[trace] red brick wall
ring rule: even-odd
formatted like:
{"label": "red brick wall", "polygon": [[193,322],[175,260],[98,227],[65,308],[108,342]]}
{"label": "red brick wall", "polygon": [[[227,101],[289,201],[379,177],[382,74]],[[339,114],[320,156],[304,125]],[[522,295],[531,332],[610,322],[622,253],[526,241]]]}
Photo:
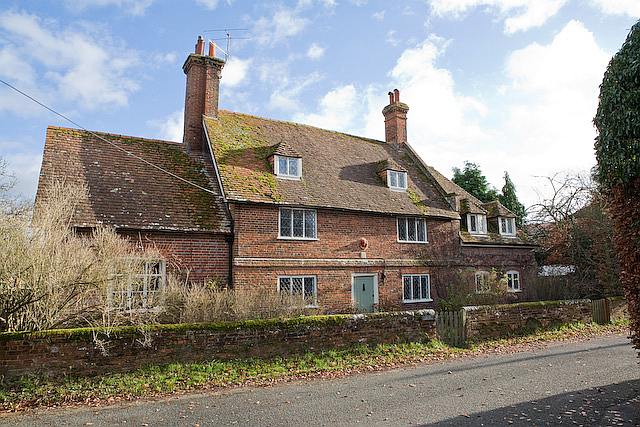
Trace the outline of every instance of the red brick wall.
{"label": "red brick wall", "polygon": [[167,261],[167,266],[184,276],[188,275],[189,281],[202,283],[209,280],[213,280],[223,283],[227,283],[228,273],[228,251],[229,245],[225,240],[225,235],[212,233],[147,231],[133,232],[120,232],[133,241],[144,246],[157,248]]}
{"label": "red brick wall", "polygon": [[234,249],[235,256],[244,257],[295,258],[360,258],[359,240],[363,237],[368,240],[367,258],[400,259],[434,258],[441,259],[455,254],[457,245],[457,221],[427,219],[427,233],[429,244],[397,243],[396,217],[392,216],[318,209],[317,214],[317,241],[284,240],[278,239],[278,222],[279,208],[274,206],[233,204],[232,213],[234,218],[236,238]]}
{"label": "red brick wall", "polygon": [[150,348],[140,344],[144,341],[137,331],[126,330],[119,333],[115,330],[109,339],[108,348],[109,354],[105,355],[95,346],[90,331],[75,334],[71,332],[44,333],[44,336],[25,336],[17,338],[5,338],[0,335],[0,380],[35,373],[53,376],[73,375],[82,376],[131,371],[146,365],[255,357],[271,357],[346,347],[364,343],[370,344],[423,341],[436,337],[433,313],[419,311],[396,314],[378,313],[361,317],[349,316],[327,317],[300,323],[299,319],[253,323],[249,325],[237,324],[201,325],[190,329],[176,328],[171,325],[153,327],[149,332],[152,339]]}
{"label": "red brick wall", "polygon": [[520,285],[523,292],[514,294],[520,299],[527,299],[536,295],[531,295],[532,287],[527,285],[532,283],[537,274],[537,266],[532,248],[505,248],[483,247],[464,247],[461,249],[462,259],[462,264],[473,268],[476,270],[483,270],[488,271],[495,269],[504,272],[511,270],[515,270],[520,272]]}

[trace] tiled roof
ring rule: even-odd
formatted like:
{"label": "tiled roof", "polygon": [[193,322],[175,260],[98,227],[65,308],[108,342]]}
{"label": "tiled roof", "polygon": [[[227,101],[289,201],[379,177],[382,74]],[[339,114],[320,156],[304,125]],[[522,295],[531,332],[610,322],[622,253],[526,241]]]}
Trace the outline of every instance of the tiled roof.
{"label": "tiled roof", "polygon": [[447,194],[455,195],[460,201],[460,213],[478,213],[485,214],[486,212],[481,201],[453,182],[429,165],[428,169],[432,176]]}
{"label": "tiled roof", "polygon": [[97,134],[136,155],[181,177],[211,190],[216,194],[203,191],[148,165],[84,131],[57,127],[48,127],[37,196],[41,198],[46,186],[56,180],[67,180],[86,185],[88,189],[87,199],[80,201],[74,220],[74,227],[88,227],[103,224],[118,228],[141,229],[230,232],[230,224],[215,179],[215,173],[210,161],[198,156],[187,154],[181,144],[170,142],[103,133]]}
{"label": "tiled roof", "polygon": [[487,211],[487,216],[490,218],[497,217],[501,217],[514,218],[517,216],[505,207],[497,200],[483,204],[483,208]]}
{"label": "tiled roof", "polygon": [[502,236],[498,233],[488,233],[485,235],[480,235],[472,234],[466,231],[460,231],[460,239],[463,244],[482,245],[500,245],[523,246],[537,246],[534,242],[529,239],[522,231],[518,231],[517,236],[509,237]]}
{"label": "tiled roof", "polygon": [[[295,123],[273,120],[220,110],[218,118],[205,118],[207,132],[221,176],[226,197],[230,200],[366,211],[391,214],[423,215],[458,218],[458,213],[453,210],[431,175],[409,149],[398,149],[392,144]],[[287,180],[274,178],[268,158],[276,145],[285,140],[291,148],[302,155],[303,175],[302,180]],[[390,159],[408,171],[408,192],[391,191],[377,174],[378,163]]]}
{"label": "tiled roof", "polygon": [[377,167],[377,172],[381,172],[387,170],[406,172],[406,169],[400,165],[395,161],[391,158],[390,158],[379,161]]}
{"label": "tiled roof", "polygon": [[276,145],[273,150],[272,154],[277,155],[289,157],[294,157],[299,158],[302,156],[286,141],[282,141]]}

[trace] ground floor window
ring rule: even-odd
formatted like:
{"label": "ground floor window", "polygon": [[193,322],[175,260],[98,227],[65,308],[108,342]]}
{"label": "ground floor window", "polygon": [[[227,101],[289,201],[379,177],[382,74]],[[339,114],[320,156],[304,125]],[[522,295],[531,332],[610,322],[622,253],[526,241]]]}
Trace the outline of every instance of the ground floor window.
{"label": "ground floor window", "polygon": [[110,298],[110,305],[115,308],[126,310],[148,309],[158,306],[159,295],[166,283],[166,265],[165,261],[159,260],[142,262],[141,273],[125,278],[120,275],[114,276],[114,286],[111,287]]}
{"label": "ground floor window", "polygon": [[413,275],[402,275],[403,285],[403,302],[407,303],[420,302],[426,302],[431,301],[430,292],[430,276],[427,274],[417,274]]}
{"label": "ground floor window", "polygon": [[278,279],[278,292],[284,295],[298,296],[303,299],[306,307],[313,307],[317,306],[317,281],[316,276],[280,276]]}
{"label": "ground floor window", "polygon": [[518,271],[508,271],[506,274],[507,278],[507,282],[509,291],[517,292],[521,290],[520,285],[520,276]]}
{"label": "ground floor window", "polygon": [[489,272],[485,271],[477,271],[475,274],[475,285],[477,293],[485,293],[490,291],[490,284],[489,282],[490,276]]}

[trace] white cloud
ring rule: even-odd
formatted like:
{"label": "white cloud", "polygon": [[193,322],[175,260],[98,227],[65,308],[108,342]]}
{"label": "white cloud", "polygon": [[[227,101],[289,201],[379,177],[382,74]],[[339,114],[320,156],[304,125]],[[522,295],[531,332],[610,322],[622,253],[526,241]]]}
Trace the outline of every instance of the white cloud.
{"label": "white cloud", "polygon": [[320,45],[316,43],[312,43],[308,49],[306,55],[309,59],[315,60],[319,59],[323,57],[325,53],[325,48],[321,47]]}
{"label": "white cloud", "polygon": [[[107,34],[91,34],[88,29],[54,28],[53,23],[46,23],[36,16],[23,13],[6,12],[0,15],[0,74],[43,99],[55,99],[58,106],[62,100],[73,103],[74,107],[78,106],[90,109],[107,106],[123,106],[127,104],[130,94],[138,89],[138,85],[131,75],[131,71],[138,63],[137,54],[111,39]],[[7,93],[0,90],[0,110],[20,112],[20,108],[6,102]]]}
{"label": "white cloud", "polygon": [[615,15],[627,15],[636,18],[640,18],[640,1],[636,0],[591,0],[591,3],[602,11],[603,13]]}
{"label": "white cloud", "polygon": [[383,21],[385,17],[386,11],[384,10],[380,10],[382,11],[375,12],[372,14],[372,18],[377,21]]}
{"label": "white cloud", "polygon": [[248,74],[248,70],[252,62],[252,59],[242,59],[235,57],[231,57],[227,62],[224,67],[221,80],[221,85],[228,87],[235,87],[245,82]]}
{"label": "white cloud", "polygon": [[534,176],[549,175],[564,170],[587,170],[595,164],[593,149],[594,129],[591,122],[597,107],[599,86],[610,55],[598,46],[592,33],[579,21],[571,21],[547,44],[532,43],[510,54],[505,63],[504,80],[497,79],[491,99],[481,99],[461,93],[450,71],[438,65],[439,58],[446,53],[447,42],[433,36],[401,54],[384,84],[372,84],[360,89],[353,84],[343,84],[333,88],[321,98],[316,109],[310,112],[293,114],[292,118],[306,123],[380,139],[384,139],[384,124],[381,110],[388,102],[387,91],[397,87],[401,92],[401,100],[409,105],[408,124],[409,142],[426,161],[449,177],[453,166],[461,166],[465,159],[479,163],[492,184],[501,188],[504,171],[508,171],[516,184],[521,199],[530,205],[538,199],[534,189],[539,183]]}
{"label": "white cloud", "polygon": [[152,120],[146,123],[148,126],[154,130],[157,138],[164,140],[179,142],[182,142],[184,127],[184,110],[178,110],[163,118],[158,120]]}
{"label": "white cloud", "polygon": [[157,64],[155,65],[162,64],[174,64],[177,62],[178,58],[178,54],[175,52],[167,52],[163,53],[157,53],[152,55],[152,60]]}
{"label": "white cloud", "polygon": [[265,45],[275,45],[283,41],[300,33],[308,24],[309,20],[300,16],[301,8],[291,8],[281,7],[276,10],[272,16],[268,18],[263,16],[255,22],[252,32],[258,43]]}
{"label": "white cloud", "polygon": [[[599,89],[610,55],[598,46],[592,33],[580,21],[569,21],[547,46],[534,43],[512,53],[506,62],[506,72],[509,82],[504,99],[507,107],[502,130],[505,149],[502,154],[518,167],[505,169],[515,169],[512,174],[522,182],[530,182],[533,175],[550,175],[555,172],[567,169],[584,170],[594,165],[593,141],[596,135],[592,120],[597,108]],[[533,188],[524,188],[531,199]]]}
{"label": "white cloud", "polygon": [[85,9],[93,7],[101,7],[114,6],[122,9],[127,13],[133,15],[143,15],[148,7],[152,4],[154,0],[67,0],[65,1],[67,8],[76,11],[82,11]]}
{"label": "white cloud", "polygon": [[529,0],[430,0],[430,4],[432,13],[438,16],[448,16],[458,18],[470,10],[478,7],[482,7],[497,13],[500,18],[504,20],[504,29],[505,33],[510,34],[520,31],[525,31],[532,28],[541,26],[550,18],[556,15],[561,8],[569,1],[567,0],[537,0],[533,1]]}
{"label": "white cloud", "polygon": [[303,90],[321,80],[322,76],[318,73],[313,73],[304,77],[292,79],[285,75],[279,76],[283,84],[281,85],[274,85],[277,89],[272,92],[269,101],[269,108],[292,112],[298,111],[302,109],[299,99],[299,97]]}
{"label": "white cloud", "polygon": [[[215,10],[220,3],[220,0],[195,0],[196,4],[197,4],[204,8],[208,10]],[[231,5],[232,4],[234,0],[226,0],[227,5]]]}
{"label": "white cloud", "polygon": [[350,84],[335,88],[322,97],[319,103],[319,111],[315,113],[304,114],[298,113],[294,115],[293,120],[328,129],[346,130],[353,126],[358,113],[361,109],[362,98],[357,94],[354,85]]}
{"label": "white cloud", "polygon": [[395,47],[396,46],[400,43],[399,39],[396,36],[396,31],[394,30],[389,30],[386,35],[385,41],[388,44]]}
{"label": "white cloud", "polygon": [[7,162],[7,170],[15,179],[15,185],[10,191],[10,196],[14,196],[31,200],[35,196],[41,163],[42,163],[42,154],[41,150],[35,151],[28,149],[26,142],[20,143],[16,141],[0,141],[0,153],[8,153],[1,156]]}

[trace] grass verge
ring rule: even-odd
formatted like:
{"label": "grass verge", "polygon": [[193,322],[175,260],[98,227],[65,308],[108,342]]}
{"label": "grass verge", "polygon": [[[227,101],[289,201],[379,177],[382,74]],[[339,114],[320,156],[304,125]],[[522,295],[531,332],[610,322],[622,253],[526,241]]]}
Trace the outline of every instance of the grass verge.
{"label": "grass verge", "polygon": [[450,347],[436,340],[425,343],[383,344],[372,346],[361,345],[341,350],[333,350],[275,359],[241,359],[229,361],[212,361],[197,363],[176,363],[160,366],[151,366],[128,373],[106,375],[97,377],[49,379],[41,377],[29,376],[0,386],[0,408],[11,411],[40,406],[54,406],[78,403],[93,404],[169,394],[209,388],[234,386],[246,384],[268,384],[278,381],[312,376],[331,377],[350,373],[377,370],[420,362],[436,361],[487,353],[507,353],[521,351],[549,341],[571,340],[612,333],[625,333],[628,329],[627,323],[622,322],[614,325],[576,324],[565,325],[552,330],[535,332],[528,335],[475,343],[466,348]]}

